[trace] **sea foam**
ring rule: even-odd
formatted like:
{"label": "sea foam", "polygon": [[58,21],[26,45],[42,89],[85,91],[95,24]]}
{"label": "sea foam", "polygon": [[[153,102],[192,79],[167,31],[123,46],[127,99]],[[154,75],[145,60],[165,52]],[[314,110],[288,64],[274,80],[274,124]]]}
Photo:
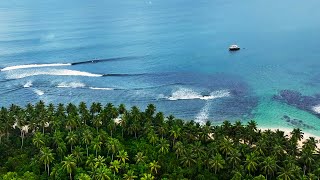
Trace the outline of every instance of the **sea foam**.
{"label": "sea foam", "polygon": [[85,87],[85,84],[80,82],[72,82],[66,83],[68,82],[63,82],[57,85],[58,88],[81,88]]}
{"label": "sea foam", "polygon": [[89,89],[96,90],[114,90],[114,88],[109,88],[95,87],[89,87]]}
{"label": "sea foam", "polygon": [[51,64],[36,64],[20,65],[6,67],[2,69],[0,69],[0,71],[8,71],[13,70],[24,69],[33,68],[48,67],[64,66],[71,66],[71,63],[55,63]]}
{"label": "sea foam", "polygon": [[73,70],[63,69],[49,69],[47,70],[31,70],[24,72],[11,72],[6,75],[7,79],[19,79],[32,76],[42,75],[46,75],[63,76],[79,76],[96,77],[100,77],[104,75],[99,74],[95,74],[87,72]]}
{"label": "sea foam", "polygon": [[173,101],[178,100],[186,100],[197,99],[206,100],[210,100],[218,98],[226,97],[230,96],[230,92],[226,90],[223,90],[215,91],[206,96],[202,95],[199,93],[190,89],[184,88],[180,88],[180,89],[174,92],[173,92],[171,96],[166,99],[168,99]]}
{"label": "sea foam", "polygon": [[32,81],[28,81],[27,83],[23,85],[24,88],[28,88],[32,86],[32,84],[33,86]]}
{"label": "sea foam", "polygon": [[315,106],[311,109],[315,112],[315,113],[320,114],[320,104]]}
{"label": "sea foam", "polygon": [[42,91],[38,89],[37,89],[32,90],[38,95],[40,96],[44,95],[44,91]]}

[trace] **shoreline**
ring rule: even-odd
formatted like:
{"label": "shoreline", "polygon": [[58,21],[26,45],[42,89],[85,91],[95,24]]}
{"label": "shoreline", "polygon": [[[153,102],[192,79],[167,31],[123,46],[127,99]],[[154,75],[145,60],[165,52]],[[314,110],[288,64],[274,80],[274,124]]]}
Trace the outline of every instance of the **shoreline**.
{"label": "shoreline", "polygon": [[[290,129],[292,128],[282,127],[258,127],[257,129],[262,131],[263,132],[269,129],[274,132],[277,130],[283,131],[285,135],[287,135],[290,139],[291,135],[292,134],[290,134],[294,128]],[[303,144],[304,140],[305,141],[311,137],[313,137],[317,140],[319,140],[320,138],[320,136],[315,135],[304,131],[304,130],[301,129],[304,134],[303,135],[303,139],[299,141],[298,142],[298,147],[301,148],[302,148]],[[320,146],[320,142],[317,143],[317,148],[319,148]]]}

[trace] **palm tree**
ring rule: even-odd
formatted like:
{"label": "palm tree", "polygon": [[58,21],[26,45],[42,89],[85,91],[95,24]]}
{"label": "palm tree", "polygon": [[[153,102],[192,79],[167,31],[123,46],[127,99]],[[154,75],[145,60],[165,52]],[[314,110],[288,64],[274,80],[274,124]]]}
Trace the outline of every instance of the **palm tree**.
{"label": "palm tree", "polygon": [[153,174],[148,174],[144,173],[143,176],[142,178],[141,176],[141,180],[154,180],[154,176],[151,175]]}
{"label": "palm tree", "polygon": [[36,132],[34,135],[33,139],[32,140],[33,144],[39,149],[46,144],[44,142],[44,138],[43,134],[39,133],[41,132]]}
{"label": "palm tree", "polygon": [[266,179],[268,179],[268,176],[269,174],[271,178],[277,170],[277,166],[278,167],[276,163],[276,160],[272,157],[268,157],[266,158],[265,158],[263,162],[261,164],[261,169],[266,176]]}
{"label": "palm tree", "polygon": [[219,171],[224,168],[225,162],[225,161],[220,154],[216,154],[213,158],[209,160],[209,165],[210,169],[214,169],[214,172],[215,174]]}
{"label": "palm tree", "polygon": [[142,152],[138,152],[135,156],[135,158],[136,164],[143,163],[145,163],[145,161],[147,157],[145,156],[144,155]]}
{"label": "palm tree", "polygon": [[232,143],[227,139],[225,138],[221,141],[220,146],[220,151],[226,156],[228,156],[233,150]]}
{"label": "palm tree", "polygon": [[70,132],[69,132],[66,138],[68,144],[70,144],[71,152],[73,148],[73,144],[74,145],[77,143],[78,139],[78,137],[76,133],[72,131]]}
{"label": "palm tree", "polygon": [[182,155],[180,159],[181,163],[184,167],[189,167],[189,168],[196,163],[196,160],[194,158],[194,154],[191,153],[189,149],[188,148],[187,152]]}
{"label": "palm tree", "polygon": [[302,141],[303,137],[304,134],[301,129],[297,128],[294,128],[292,132],[290,133],[292,138],[293,138],[300,141],[301,139]]}
{"label": "palm tree", "polygon": [[115,155],[118,150],[120,146],[120,141],[119,143],[118,139],[112,138],[108,138],[107,145],[108,152],[111,151],[112,153],[112,160],[113,162],[114,153]]}
{"label": "palm tree", "polygon": [[105,163],[106,159],[102,156],[99,155],[98,157],[94,159],[94,163],[95,161],[94,166],[96,168],[98,168],[102,166],[105,166]]}
{"label": "palm tree", "polygon": [[174,126],[173,127],[170,131],[170,134],[173,139],[173,147],[175,143],[175,140],[179,138],[181,135],[181,128],[176,125]]}
{"label": "palm tree", "polygon": [[154,160],[154,161],[149,163],[149,167],[152,174],[153,171],[156,175],[158,172],[158,171],[161,167],[158,163],[158,162]]}
{"label": "palm tree", "polygon": [[278,179],[287,180],[293,180],[295,179],[294,170],[290,167],[292,166],[287,166],[289,165],[285,166],[283,169],[282,167],[280,172],[278,172],[279,176],[278,174]]}
{"label": "palm tree", "polygon": [[159,139],[157,135],[158,134],[155,134],[153,130],[152,131],[148,133],[147,137],[148,137],[150,143],[154,146],[155,142],[156,144],[158,140]]}
{"label": "palm tree", "polygon": [[85,163],[86,167],[89,167],[92,171],[95,167],[96,159],[94,156],[94,155],[90,154],[87,158],[86,162]]}
{"label": "palm tree", "polygon": [[170,146],[167,140],[165,139],[160,139],[160,142],[158,146],[159,150],[159,151],[161,154],[165,154],[169,152],[169,148]]}
{"label": "palm tree", "polygon": [[102,142],[99,138],[95,138],[91,143],[93,148],[94,151],[95,149],[95,153],[96,157],[98,156],[98,152],[102,151],[101,150],[101,147],[103,143]]}
{"label": "palm tree", "polygon": [[92,132],[88,129],[85,129],[82,135],[82,141],[86,146],[86,150],[87,156],[87,158],[89,154],[88,150],[88,146],[91,142],[93,138]]}
{"label": "palm tree", "polygon": [[40,161],[42,161],[45,166],[45,171],[47,171],[49,177],[50,173],[50,164],[54,159],[54,153],[52,153],[52,150],[47,147],[43,147],[42,149],[41,147],[40,154]]}
{"label": "palm tree", "polygon": [[124,173],[123,179],[126,180],[133,180],[137,178],[138,177],[134,175],[134,171],[132,170],[128,170],[128,171],[125,175]]}
{"label": "palm tree", "polygon": [[303,171],[304,169],[304,176],[307,169],[309,173],[311,170],[312,165],[315,161],[314,157],[313,156],[313,151],[309,149],[305,149],[305,147],[302,151],[301,157],[300,157],[304,165]]}
{"label": "palm tree", "polygon": [[124,104],[120,104],[118,108],[118,109],[119,114],[125,114],[127,110],[126,109],[125,105]]}
{"label": "palm tree", "polygon": [[247,154],[246,157],[245,164],[245,168],[249,171],[249,175],[251,172],[255,172],[257,168],[258,164],[258,162],[257,164],[258,160],[255,154],[256,153],[249,153],[251,154]]}
{"label": "palm tree", "polygon": [[238,150],[233,150],[227,158],[227,160],[231,165],[232,163],[232,169],[233,169],[241,163],[240,155],[241,157],[241,155]]}
{"label": "palm tree", "polygon": [[70,180],[72,180],[72,173],[75,169],[76,167],[76,163],[74,157],[71,155],[67,155],[69,156],[65,157],[64,161],[62,161],[62,165],[63,163],[62,167],[65,171],[66,169],[69,174]]}
{"label": "palm tree", "polygon": [[179,156],[180,156],[185,153],[185,148],[182,142],[178,141],[178,143],[177,141],[173,148],[175,151],[176,157],[179,158]]}
{"label": "palm tree", "polygon": [[65,143],[66,142],[62,141],[58,143],[56,150],[57,154],[60,156],[61,160],[62,158],[65,154],[67,152],[67,148]]}
{"label": "palm tree", "polygon": [[72,151],[72,154],[78,164],[78,165],[82,162],[83,156],[83,150],[80,146],[76,146]]}
{"label": "palm tree", "polygon": [[126,151],[122,150],[120,151],[119,152],[117,156],[118,157],[120,162],[122,161],[125,165],[126,162],[124,161],[129,160],[128,155],[128,153]]}
{"label": "palm tree", "polygon": [[111,180],[112,176],[112,173],[110,169],[105,166],[100,166],[96,171],[94,178],[97,180]]}
{"label": "palm tree", "polygon": [[118,173],[120,168],[120,162],[117,160],[115,160],[110,163],[111,164],[110,168],[113,169],[114,173],[115,176],[115,173]]}

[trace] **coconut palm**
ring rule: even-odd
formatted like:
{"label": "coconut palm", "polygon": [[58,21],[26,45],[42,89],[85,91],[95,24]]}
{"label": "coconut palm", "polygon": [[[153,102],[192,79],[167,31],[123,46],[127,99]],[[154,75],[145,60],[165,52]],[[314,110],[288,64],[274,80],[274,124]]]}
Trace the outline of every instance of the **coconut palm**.
{"label": "coconut palm", "polygon": [[49,177],[50,173],[50,164],[54,159],[54,153],[52,153],[52,150],[47,147],[43,147],[42,149],[41,147],[40,154],[40,160],[44,165],[45,167],[45,171],[47,171]]}
{"label": "coconut palm", "polygon": [[246,155],[245,166],[246,170],[248,170],[249,174],[256,171],[258,166],[258,158],[257,158],[255,153],[251,153]]}
{"label": "coconut palm", "polygon": [[110,168],[113,169],[114,173],[115,176],[115,173],[118,173],[121,166],[120,167],[120,162],[117,160],[115,160],[111,162],[110,165],[111,165]]}
{"label": "coconut palm", "polygon": [[141,180],[154,180],[154,176],[151,175],[153,174],[148,174],[144,173],[143,176],[142,178],[141,176]]}
{"label": "coconut palm", "polygon": [[123,179],[126,180],[133,180],[137,178],[138,177],[134,175],[134,171],[132,170],[128,170],[128,171],[125,175],[124,173]]}
{"label": "coconut palm", "polygon": [[40,132],[36,132],[34,135],[33,139],[32,140],[33,144],[39,149],[45,145],[43,133],[42,135]]}
{"label": "coconut palm", "polygon": [[162,154],[167,154],[169,152],[169,148],[170,146],[167,140],[163,139],[160,139],[159,146],[158,144],[159,152]]}
{"label": "coconut palm", "polygon": [[73,156],[71,155],[67,155],[69,156],[65,157],[64,161],[62,161],[62,168],[67,171],[68,174],[69,172],[69,176],[70,180],[72,180],[72,174],[76,167],[76,162]]}
{"label": "coconut palm", "polygon": [[158,171],[161,167],[158,163],[158,162],[154,160],[155,161],[150,162],[149,165],[149,166],[151,173],[153,173],[157,174],[158,172]]}
{"label": "coconut palm", "polygon": [[129,160],[128,155],[128,153],[126,151],[123,150],[119,151],[119,152],[117,156],[118,159],[119,157],[119,161],[124,163],[125,164],[127,159],[128,160]]}
{"label": "coconut palm", "polygon": [[97,138],[96,138],[91,142],[92,146],[92,147],[95,152],[96,158],[98,156],[98,152],[102,151],[101,150],[101,147],[103,143],[102,143],[101,139]]}
{"label": "coconut palm", "polygon": [[145,163],[145,160],[148,158],[145,156],[144,155],[142,152],[138,152],[135,156],[135,158],[136,164],[143,163]]}
{"label": "coconut palm", "polygon": [[67,136],[66,138],[67,142],[70,146],[71,152],[73,148],[73,144],[74,146],[78,141],[78,137],[76,133],[72,131],[70,131]]}
{"label": "coconut palm", "polygon": [[185,148],[182,142],[178,141],[178,143],[177,141],[173,148],[175,151],[176,156],[178,159],[181,155],[185,153]]}
{"label": "coconut palm", "polygon": [[96,171],[94,178],[94,179],[99,180],[111,180],[112,176],[112,173],[110,169],[105,166],[100,166]]}
{"label": "coconut palm", "polygon": [[268,176],[269,174],[271,178],[277,170],[278,166],[277,167],[276,161],[274,157],[268,157],[266,158],[265,158],[263,162],[261,164],[261,168],[262,172],[266,175],[266,179],[268,179]]}
{"label": "coconut palm", "polygon": [[223,158],[220,154],[216,154],[213,158],[210,159],[208,163],[209,163],[209,165],[210,169],[214,169],[214,173],[217,174],[217,172],[218,172],[222,169],[223,169],[225,164],[225,160]]}
{"label": "coconut palm", "polygon": [[82,142],[86,145],[86,152],[88,158],[89,153],[88,146],[88,144],[89,146],[93,138],[92,132],[88,129],[85,129],[83,132],[82,136],[82,140],[81,138]]}

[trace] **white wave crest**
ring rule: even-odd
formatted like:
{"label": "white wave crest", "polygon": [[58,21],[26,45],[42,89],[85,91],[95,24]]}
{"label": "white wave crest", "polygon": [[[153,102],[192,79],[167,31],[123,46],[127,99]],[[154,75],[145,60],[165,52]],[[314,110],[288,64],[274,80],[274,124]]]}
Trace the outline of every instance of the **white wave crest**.
{"label": "white wave crest", "polygon": [[7,74],[7,79],[19,79],[32,76],[42,75],[61,76],[79,76],[96,77],[100,77],[103,75],[99,74],[95,74],[87,72],[73,70],[63,69],[49,69],[47,70],[32,70],[25,72],[20,72],[15,73],[11,72]]}
{"label": "white wave crest", "polygon": [[72,82],[66,83],[68,82],[63,82],[57,85],[58,88],[81,88],[85,87],[85,84],[80,82]]}
{"label": "white wave crest", "polygon": [[210,100],[218,98],[226,97],[230,96],[230,92],[226,90],[221,90],[210,93],[210,95],[201,95],[201,94],[190,89],[182,88],[178,90],[174,92],[173,92],[171,96],[166,99],[173,100],[184,100],[197,99],[206,100]]}
{"label": "white wave crest", "polygon": [[52,64],[36,64],[20,65],[6,67],[0,70],[1,71],[8,71],[13,70],[24,69],[33,68],[48,67],[64,66],[69,66],[72,64],[70,63],[56,63]]}
{"label": "white wave crest", "polygon": [[114,90],[114,88],[105,88],[93,87],[89,87],[89,89],[96,90]]}
{"label": "white wave crest", "polygon": [[38,95],[41,96],[44,94],[44,91],[39,90],[37,89],[32,90]]}
{"label": "white wave crest", "polygon": [[29,81],[22,87],[27,88],[28,88],[32,86],[32,84],[33,86],[32,81]]}
{"label": "white wave crest", "polygon": [[211,103],[206,103],[204,107],[201,110],[196,116],[195,118],[195,122],[200,123],[198,124],[203,125],[208,121],[209,117],[209,108]]}
{"label": "white wave crest", "polygon": [[320,104],[315,106],[311,109],[315,112],[315,113],[320,114]]}

